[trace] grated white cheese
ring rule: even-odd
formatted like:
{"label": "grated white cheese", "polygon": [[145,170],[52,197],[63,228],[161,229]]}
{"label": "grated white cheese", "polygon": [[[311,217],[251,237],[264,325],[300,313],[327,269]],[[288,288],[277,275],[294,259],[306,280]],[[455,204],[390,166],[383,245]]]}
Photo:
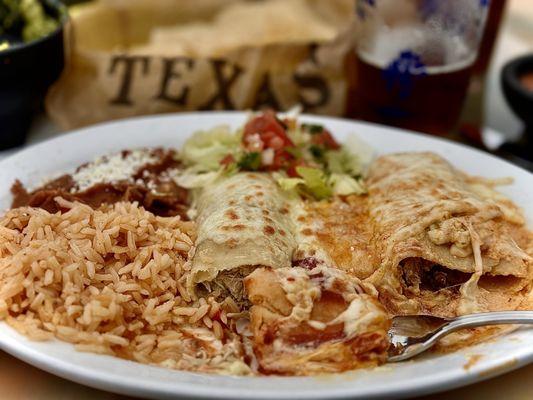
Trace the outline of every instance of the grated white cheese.
{"label": "grated white cheese", "polygon": [[133,182],[132,176],[144,165],[157,162],[157,157],[153,156],[150,150],[133,150],[124,157],[122,153],[112,154],[114,155],[100,157],[83,167],[72,175],[74,181],[77,186],[71,191],[82,191],[100,183],[112,183],[120,181],[128,181]]}

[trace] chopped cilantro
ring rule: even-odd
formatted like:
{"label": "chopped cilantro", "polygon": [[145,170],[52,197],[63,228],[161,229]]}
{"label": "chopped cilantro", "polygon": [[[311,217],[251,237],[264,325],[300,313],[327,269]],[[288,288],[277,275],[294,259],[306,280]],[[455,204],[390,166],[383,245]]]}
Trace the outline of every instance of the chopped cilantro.
{"label": "chopped cilantro", "polygon": [[302,158],[302,152],[300,148],[294,147],[290,147],[288,146],[284,148],[284,150],[295,158],[298,159]]}
{"label": "chopped cilantro", "polygon": [[302,128],[307,131],[311,134],[313,135],[322,133],[324,131],[324,127],[322,125],[314,124],[302,124]]}
{"label": "chopped cilantro", "polygon": [[311,145],[309,148],[309,150],[311,154],[315,159],[316,160],[321,162],[324,160],[325,150],[323,147],[316,145]]}
{"label": "chopped cilantro", "polygon": [[256,152],[250,152],[244,154],[237,164],[240,169],[244,170],[255,171],[259,169],[261,165],[261,157],[260,153]]}

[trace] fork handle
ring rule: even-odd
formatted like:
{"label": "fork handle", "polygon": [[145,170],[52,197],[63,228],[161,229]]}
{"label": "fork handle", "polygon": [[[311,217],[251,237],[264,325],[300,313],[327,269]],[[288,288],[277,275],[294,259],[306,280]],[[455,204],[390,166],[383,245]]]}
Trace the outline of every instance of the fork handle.
{"label": "fork handle", "polygon": [[472,314],[461,316],[451,320],[438,331],[432,339],[435,341],[451,333],[461,329],[478,327],[483,326],[507,324],[533,324],[533,311],[506,311],[504,312],[492,312]]}
{"label": "fork handle", "polygon": [[433,346],[440,339],[456,331],[467,328],[473,328],[483,326],[506,324],[533,324],[533,311],[509,311],[505,312],[492,312],[473,314],[458,317],[453,319],[436,330],[417,340],[416,345],[411,347],[410,351],[389,357],[389,361],[401,361],[409,359],[425,351]]}

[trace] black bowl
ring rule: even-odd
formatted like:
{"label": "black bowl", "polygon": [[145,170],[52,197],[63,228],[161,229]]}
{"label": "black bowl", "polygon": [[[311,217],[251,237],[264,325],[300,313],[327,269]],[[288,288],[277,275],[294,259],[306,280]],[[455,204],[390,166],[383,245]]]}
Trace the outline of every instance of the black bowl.
{"label": "black bowl", "polygon": [[57,80],[64,67],[64,26],[67,19],[66,7],[56,0],[45,0],[43,3],[47,12],[60,21],[60,25],[54,32],[40,39],[27,43],[15,44],[6,50],[0,52],[0,149],[5,149],[23,144],[34,114],[42,105],[47,90],[52,83]]}
{"label": "black bowl", "polygon": [[526,125],[526,131],[533,135],[533,92],[524,87],[520,80],[526,73],[533,73],[533,54],[520,57],[511,61],[504,66],[501,77],[501,81],[504,94],[510,106],[515,113]]}
{"label": "black bowl", "polygon": [[533,92],[524,87],[521,78],[527,73],[533,73],[533,54],[520,57],[511,61],[504,66],[501,76],[501,82],[503,91],[506,99],[511,108],[518,117],[524,122],[525,126],[523,134],[517,141],[504,143],[498,150],[498,154],[518,164],[533,172]]}

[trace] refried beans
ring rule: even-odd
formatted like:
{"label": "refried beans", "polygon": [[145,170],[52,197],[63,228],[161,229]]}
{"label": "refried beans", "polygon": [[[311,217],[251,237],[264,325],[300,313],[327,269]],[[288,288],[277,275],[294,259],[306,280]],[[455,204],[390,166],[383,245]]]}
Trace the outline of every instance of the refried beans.
{"label": "refried beans", "polygon": [[[113,204],[120,201],[137,202],[147,210],[159,216],[173,216],[178,215],[187,220],[187,190],[177,185],[172,178],[172,174],[181,167],[174,150],[154,149],[143,149],[132,152],[128,150],[100,159],[96,162],[81,165],[73,174],[67,174],[54,179],[31,191],[27,190],[21,182],[17,180],[12,186],[11,191],[14,197],[12,204],[13,208],[24,206],[38,207],[53,213],[61,210],[53,198],[60,196],[70,201],[78,201],[96,208],[104,204]],[[115,169],[126,162],[130,162],[125,175]],[[74,178],[83,176],[86,181],[82,184]],[[95,175],[94,182],[86,178]]]}

